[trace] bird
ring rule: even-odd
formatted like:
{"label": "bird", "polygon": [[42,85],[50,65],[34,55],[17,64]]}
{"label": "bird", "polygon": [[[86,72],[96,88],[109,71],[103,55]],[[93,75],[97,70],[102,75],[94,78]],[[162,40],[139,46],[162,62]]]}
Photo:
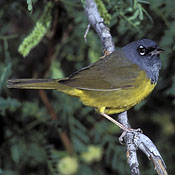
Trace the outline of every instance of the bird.
{"label": "bird", "polygon": [[121,113],[128,110],[140,102],[148,96],[152,91],[155,87],[158,81],[159,73],[161,66],[160,53],[164,52],[153,40],[149,39],[141,39],[132,42],[105,56],[94,63],[75,72],[66,78],[60,79],[12,79],[8,80],[7,85],[8,88],[31,89],[54,89],[62,92],[66,94],[80,98],[83,104],[89,106],[94,107],[102,115],[125,131],[131,131],[113,118],[109,115]]}

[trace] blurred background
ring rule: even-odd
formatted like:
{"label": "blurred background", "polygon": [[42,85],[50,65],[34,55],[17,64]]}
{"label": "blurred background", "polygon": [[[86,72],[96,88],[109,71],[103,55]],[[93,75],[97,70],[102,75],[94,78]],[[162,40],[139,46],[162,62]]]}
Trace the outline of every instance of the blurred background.
{"label": "blurred background", "polygon": [[[126,148],[118,142],[118,138],[121,134],[119,128],[96,113],[94,109],[83,105],[78,99],[56,91],[48,90],[29,90],[7,89],[6,84],[7,80],[13,78],[60,78],[65,77],[77,70],[92,63],[97,60],[103,55],[103,49],[96,33],[91,28],[87,36],[87,44],[84,40],[84,34],[88,24],[87,18],[84,12],[84,0],[59,0],[52,1],[42,0],[0,0],[0,139],[0,174],[11,175],[46,175],[50,174],[71,175],[93,175],[97,174],[102,175],[112,175],[116,174],[125,175],[130,173],[126,158]],[[165,50],[161,57],[163,67],[161,71],[158,84],[152,94],[144,101],[128,111],[129,120],[133,128],[141,128],[146,135],[154,142],[161,154],[167,166],[169,174],[174,174],[175,170],[174,162],[175,158],[175,42],[175,1],[169,0],[134,0],[122,1],[96,0],[100,12],[111,32],[116,48],[138,39],[147,38],[154,40],[159,46]],[[141,171],[143,175],[152,175],[156,173],[152,164],[142,152],[138,151],[138,157]]]}

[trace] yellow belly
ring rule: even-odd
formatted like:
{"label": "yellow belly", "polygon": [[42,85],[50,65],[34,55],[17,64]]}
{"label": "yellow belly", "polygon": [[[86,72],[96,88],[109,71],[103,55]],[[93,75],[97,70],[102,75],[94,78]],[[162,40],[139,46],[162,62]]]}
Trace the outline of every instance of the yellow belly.
{"label": "yellow belly", "polygon": [[133,106],[137,104],[147,96],[148,96],[155,86],[155,84],[151,84],[151,83],[150,79],[148,79],[145,73],[146,72],[140,71],[140,73],[138,77],[135,81],[132,87],[117,89],[118,90],[104,91],[83,90],[81,90],[65,86],[67,88],[64,88],[64,86],[61,86],[61,90],[59,87],[58,89],[70,95],[79,97],[80,99],[85,105],[90,106],[97,108],[100,112],[105,112],[106,114],[110,114],[119,113],[127,110]]}

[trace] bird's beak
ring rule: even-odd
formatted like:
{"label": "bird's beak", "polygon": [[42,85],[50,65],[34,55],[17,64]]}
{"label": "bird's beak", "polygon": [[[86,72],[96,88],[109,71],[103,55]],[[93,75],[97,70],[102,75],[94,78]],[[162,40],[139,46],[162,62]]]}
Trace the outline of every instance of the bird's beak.
{"label": "bird's beak", "polygon": [[149,53],[152,55],[150,56],[157,55],[164,52],[164,50],[160,48],[156,48],[156,49]]}

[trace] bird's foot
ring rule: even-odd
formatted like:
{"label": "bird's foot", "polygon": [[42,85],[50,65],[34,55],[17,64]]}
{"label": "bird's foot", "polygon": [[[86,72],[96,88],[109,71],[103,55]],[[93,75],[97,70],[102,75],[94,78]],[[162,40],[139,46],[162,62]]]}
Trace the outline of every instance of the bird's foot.
{"label": "bird's foot", "polygon": [[102,59],[111,54],[112,53],[106,50],[102,51],[104,52],[104,55],[100,57]]}
{"label": "bird's foot", "polygon": [[102,116],[103,116],[119,127],[123,130],[123,131],[120,137],[119,136],[119,141],[122,145],[123,144],[124,138],[125,137],[127,133],[133,133],[135,135],[137,135],[135,134],[139,132],[142,133],[144,132],[139,128],[137,129],[128,128],[119,122],[115,120],[111,117],[103,112],[100,112]]}
{"label": "bird's foot", "polygon": [[120,137],[119,136],[119,141],[122,145],[124,141],[124,137],[125,137],[127,133],[133,133],[134,135],[139,132],[139,133],[143,133],[143,132],[140,128],[134,129],[130,128],[126,128],[129,129],[127,131],[125,130],[124,129]]}
{"label": "bird's foot", "polygon": [[102,112],[101,111],[101,115],[105,117],[106,118],[119,127],[123,130],[127,132],[131,132],[132,129],[126,127],[119,122],[113,119],[113,118],[106,114]]}

